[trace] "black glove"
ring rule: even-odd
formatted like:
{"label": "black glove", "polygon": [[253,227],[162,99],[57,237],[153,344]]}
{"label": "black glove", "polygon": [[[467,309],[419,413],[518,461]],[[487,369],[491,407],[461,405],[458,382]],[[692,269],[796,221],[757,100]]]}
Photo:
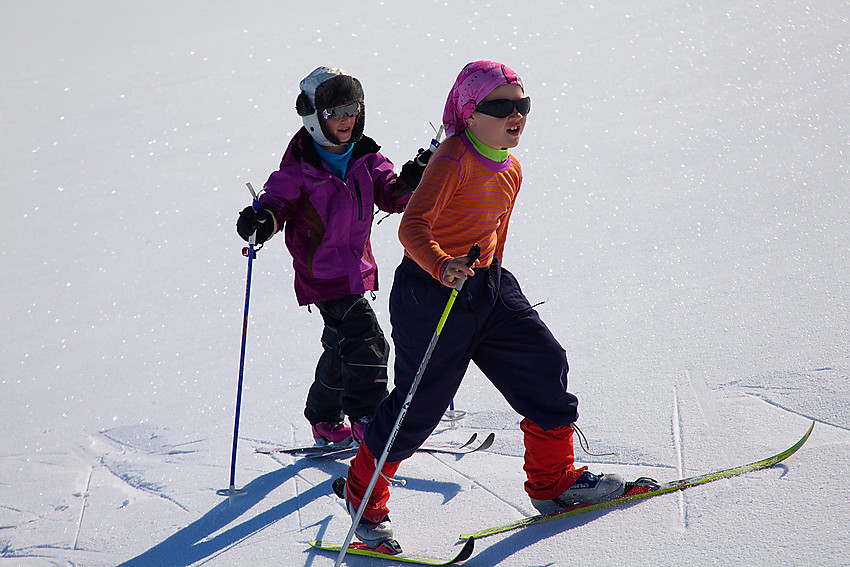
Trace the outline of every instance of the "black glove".
{"label": "black glove", "polygon": [[429,160],[432,154],[431,150],[425,150],[420,148],[415,159],[407,161],[402,167],[400,176],[407,185],[410,190],[414,190],[418,185],[421,180],[422,175]]}
{"label": "black glove", "polygon": [[240,212],[236,225],[237,232],[241,238],[247,241],[256,232],[256,244],[261,244],[268,240],[273,235],[275,222],[270,210],[261,207],[258,211],[254,211],[253,206],[248,206]]}

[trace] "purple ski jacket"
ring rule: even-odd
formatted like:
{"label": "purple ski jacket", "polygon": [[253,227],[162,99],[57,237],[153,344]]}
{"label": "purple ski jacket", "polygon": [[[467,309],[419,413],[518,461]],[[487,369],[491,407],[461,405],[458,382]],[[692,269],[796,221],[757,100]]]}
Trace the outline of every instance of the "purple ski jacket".
{"label": "purple ski jacket", "polygon": [[260,199],[260,206],[272,210],[279,227],[283,227],[286,245],[293,259],[296,298],[301,305],[331,300],[378,289],[377,265],[371,249],[370,235],[375,205],[385,212],[402,212],[411,195],[405,184],[393,171],[393,162],[379,153],[380,147],[371,138],[364,136],[355,143],[344,180],[330,172],[320,158],[306,129],[302,128],[292,139],[283,157],[278,171],[271,174]]}

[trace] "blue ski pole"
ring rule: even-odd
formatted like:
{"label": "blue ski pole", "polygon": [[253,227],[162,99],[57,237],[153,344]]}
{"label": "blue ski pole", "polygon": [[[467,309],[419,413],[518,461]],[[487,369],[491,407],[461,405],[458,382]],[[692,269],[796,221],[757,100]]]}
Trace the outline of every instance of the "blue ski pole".
{"label": "blue ski pole", "polygon": [[[217,490],[218,495],[231,497],[246,494],[246,490],[236,490],[235,485],[236,461],[239,423],[240,419],[245,357],[247,336],[249,305],[252,275],[253,261],[255,254],[256,232],[249,237],[247,250],[242,250],[248,259],[244,308],[240,357],[236,403],[230,473],[230,481],[229,488]],[[259,198],[251,184],[246,184],[253,197],[252,206],[255,212],[259,209]]]}
{"label": "blue ski pole", "polygon": [[[466,412],[462,410],[456,410],[455,407],[454,399],[452,399],[448,410],[446,411],[445,416],[442,420],[443,421],[451,422],[453,424],[465,416]],[[440,145],[443,135],[445,126],[441,125],[439,129],[435,129],[435,136],[430,143],[429,150],[433,154]]]}

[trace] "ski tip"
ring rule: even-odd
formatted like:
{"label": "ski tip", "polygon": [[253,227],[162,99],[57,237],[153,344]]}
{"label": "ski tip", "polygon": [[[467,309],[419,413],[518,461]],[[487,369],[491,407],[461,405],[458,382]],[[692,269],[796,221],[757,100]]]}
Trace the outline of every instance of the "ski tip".
{"label": "ski tip", "polygon": [[344,493],[346,482],[346,477],[337,477],[332,483],[332,490],[339,498],[344,499],[346,494]]}
{"label": "ski tip", "polygon": [[811,434],[815,425],[815,421],[813,419],[808,429],[801,439],[795,444],[795,448],[801,446],[807,441]]}
{"label": "ski tip", "polygon": [[477,432],[473,432],[469,439],[460,447],[462,449],[470,445],[476,440],[477,436]]}
{"label": "ski tip", "polygon": [[456,562],[464,561],[469,558],[472,554],[474,549],[475,538],[471,536],[466,539],[466,540],[461,550],[454,560]]}
{"label": "ski tip", "polygon": [[476,450],[477,451],[485,450],[492,446],[494,442],[495,438],[495,433],[491,432]]}
{"label": "ski tip", "polygon": [[812,432],[815,425],[815,420],[812,420],[812,421],[807,431],[801,440],[800,445],[801,445],[807,441]]}

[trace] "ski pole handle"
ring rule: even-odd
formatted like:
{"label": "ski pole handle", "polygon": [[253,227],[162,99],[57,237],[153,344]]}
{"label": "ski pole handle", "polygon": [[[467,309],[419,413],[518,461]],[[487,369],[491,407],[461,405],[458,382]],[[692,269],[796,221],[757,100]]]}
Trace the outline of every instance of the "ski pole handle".
{"label": "ski pole handle", "polygon": [[[441,124],[440,129],[436,131],[435,136],[431,141],[428,150],[430,152],[429,159],[434,153],[439,146],[442,139],[445,126]],[[419,165],[423,167],[427,165],[427,160],[424,162],[420,160],[420,155],[417,155],[414,161]]]}
{"label": "ski pole handle", "polygon": [[[253,199],[252,204],[252,208],[256,213],[259,209],[259,197],[252,186],[250,182],[246,183],[247,187],[252,195]],[[256,229],[254,233],[250,238],[249,243],[252,245],[256,243]]]}
{"label": "ski pole handle", "polygon": [[[242,255],[246,257],[254,256],[254,249],[256,242],[256,230],[249,238],[248,241],[249,246],[242,249]],[[259,197],[249,181],[246,185],[251,194],[253,199],[252,203],[252,207],[256,214],[259,209]]]}
{"label": "ski pole handle", "polygon": [[246,183],[247,187],[251,194],[255,203],[258,205],[259,196],[258,195],[253,188],[252,184],[250,182]]}
{"label": "ski pole handle", "polygon": [[471,259],[467,262],[467,266],[471,266],[480,256],[481,249],[479,244],[475,242],[471,247],[467,255]]}
{"label": "ski pole handle", "polygon": [[434,138],[433,138],[429,147],[432,153],[436,150],[439,145],[440,145],[443,134],[445,127],[444,125],[441,125]]}
{"label": "ski pole handle", "polygon": [[[475,242],[470,249],[467,255],[469,259],[466,264],[469,268],[479,258],[481,249],[479,244]],[[465,281],[459,278],[455,284],[455,290],[460,291],[462,288]]]}

